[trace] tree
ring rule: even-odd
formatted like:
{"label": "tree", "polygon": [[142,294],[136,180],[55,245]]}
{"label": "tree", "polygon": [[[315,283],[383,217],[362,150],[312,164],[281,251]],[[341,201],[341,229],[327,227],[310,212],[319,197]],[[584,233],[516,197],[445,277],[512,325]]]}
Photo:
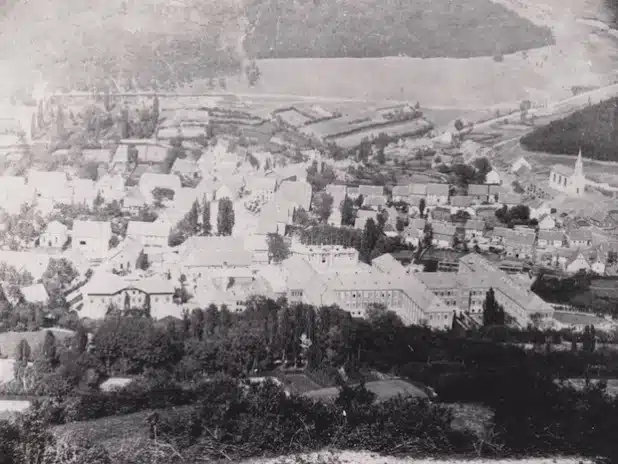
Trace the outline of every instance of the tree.
{"label": "tree", "polygon": [[31,136],[33,139],[36,138],[37,134],[36,118],[36,114],[34,112],[32,115],[30,127]]}
{"label": "tree", "polygon": [[382,165],[385,164],[386,160],[385,154],[385,150],[383,146],[381,146],[378,148],[377,157],[377,162]]}
{"label": "tree", "polygon": [[192,337],[201,340],[203,336],[205,323],[204,313],[200,308],[196,308],[191,311],[190,321],[191,333]]}
{"label": "tree", "polygon": [[235,220],[234,213],[233,205],[232,201],[228,198],[224,198],[219,200],[218,209],[217,226],[217,230],[219,235],[228,236],[232,235]]}
{"label": "tree", "polygon": [[138,164],[139,162],[139,152],[135,145],[131,144],[127,147],[127,163],[130,165],[134,166]]}
{"label": "tree", "polygon": [[369,218],[366,223],[361,237],[361,243],[359,252],[360,254],[360,259],[365,262],[369,263],[371,254],[377,242],[380,235],[380,232],[373,218]]}
{"label": "tree", "polygon": [[27,363],[31,358],[31,347],[25,339],[21,339],[16,349],[15,357],[16,361],[23,363]]}
{"label": "tree", "polygon": [[490,288],[486,295],[485,300],[483,304],[483,326],[498,325],[504,325],[506,319],[504,310],[502,306],[498,304],[495,298],[495,294],[493,288]]}
{"label": "tree", "polygon": [[46,331],[42,351],[43,358],[50,366],[54,367],[57,361],[56,344],[56,339],[54,335],[51,331]]}
{"label": "tree", "polygon": [[313,201],[313,209],[318,218],[322,222],[327,221],[332,211],[333,201],[333,197],[329,194],[325,192],[321,192],[316,194]]}
{"label": "tree", "polygon": [[258,82],[260,78],[261,74],[260,70],[255,61],[256,60],[251,60],[250,65],[246,66],[245,71],[249,86],[254,87]]}
{"label": "tree", "polygon": [[202,235],[207,236],[211,234],[212,230],[210,215],[211,204],[207,200],[205,195],[203,200],[202,219]]}
{"label": "tree", "polygon": [[364,196],[361,194],[355,199],[354,204],[355,206],[359,208],[362,207],[362,206],[364,202]]}
{"label": "tree", "polygon": [[155,95],[154,98],[153,102],[152,115],[152,120],[154,127],[156,127],[158,123],[160,115],[160,104],[159,99],[157,95]]}
{"label": "tree", "polygon": [[426,202],[425,198],[420,198],[419,203],[419,208],[420,216],[423,217],[426,206]]}
{"label": "tree", "polygon": [[136,263],[136,268],[140,269],[144,271],[148,269],[149,267],[149,263],[148,256],[142,249],[139,254]]}
{"label": "tree", "polygon": [[59,106],[58,109],[56,117],[56,124],[57,136],[61,138],[65,136],[65,116],[63,110],[61,106]]}
{"label": "tree", "polygon": [[582,340],[582,348],[584,352],[593,353],[596,348],[596,331],[594,325],[587,326],[586,325],[584,329]]}
{"label": "tree", "polygon": [[348,226],[353,226],[356,218],[356,213],[354,208],[354,204],[351,198],[346,194],[343,201],[341,202],[340,209],[342,221],[342,224]]}
{"label": "tree", "polygon": [[365,137],[361,142],[358,149],[358,160],[361,162],[366,162],[369,158],[372,152],[372,147],[371,143],[368,138]]}
{"label": "tree", "polygon": [[79,325],[75,333],[72,343],[73,348],[76,353],[81,354],[85,352],[87,348],[88,344],[88,333],[82,325]]}
{"label": "tree", "polygon": [[155,202],[160,203],[165,199],[172,201],[174,198],[175,194],[174,190],[168,188],[156,187],[152,191],[153,199],[154,197]]}
{"label": "tree", "polygon": [[288,258],[290,254],[289,246],[281,235],[274,233],[270,233],[272,234],[268,234],[267,238],[269,257],[269,262],[279,263],[284,260]]}
{"label": "tree", "polygon": [[124,139],[128,139],[130,136],[130,130],[129,111],[127,107],[126,106],[122,109],[120,123],[120,127],[121,137]]}

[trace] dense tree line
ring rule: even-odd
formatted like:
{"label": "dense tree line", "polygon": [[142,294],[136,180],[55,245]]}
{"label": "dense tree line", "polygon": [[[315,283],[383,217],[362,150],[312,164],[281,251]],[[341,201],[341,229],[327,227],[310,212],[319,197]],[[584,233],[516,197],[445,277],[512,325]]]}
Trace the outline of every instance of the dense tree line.
{"label": "dense tree line", "polygon": [[521,139],[522,146],[528,150],[560,154],[567,154],[576,155],[581,148],[584,157],[592,159],[607,161],[614,161],[616,150],[618,146],[618,139],[616,135],[615,124],[618,113],[618,99],[613,98],[577,111],[566,117],[538,128]]}

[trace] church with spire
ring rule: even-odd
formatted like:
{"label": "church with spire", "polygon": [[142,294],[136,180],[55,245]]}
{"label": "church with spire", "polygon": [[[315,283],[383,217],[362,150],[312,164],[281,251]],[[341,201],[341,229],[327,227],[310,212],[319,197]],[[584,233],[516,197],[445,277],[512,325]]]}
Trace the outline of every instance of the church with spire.
{"label": "church with spire", "polygon": [[575,165],[573,169],[563,165],[554,165],[550,171],[549,182],[550,187],[573,197],[583,196],[585,192],[586,182],[583,166],[582,153],[580,148]]}

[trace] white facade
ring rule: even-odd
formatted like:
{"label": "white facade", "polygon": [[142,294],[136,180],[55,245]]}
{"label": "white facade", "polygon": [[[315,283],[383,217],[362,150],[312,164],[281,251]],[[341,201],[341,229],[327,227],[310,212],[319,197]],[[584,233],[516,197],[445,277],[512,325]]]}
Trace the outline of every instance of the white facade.
{"label": "white facade", "polygon": [[549,180],[549,186],[570,196],[583,196],[585,192],[586,180],[583,170],[583,164],[581,150],[580,151],[576,161],[574,170],[558,165],[553,167],[550,173]]}
{"label": "white facade", "polygon": [[358,264],[359,254],[356,249],[333,245],[305,245],[295,240],[291,246],[291,250],[292,255],[297,255],[305,260],[316,270],[326,270],[343,267],[353,267]]}
{"label": "white facade", "polygon": [[88,221],[75,221],[71,235],[72,237],[72,248],[76,250],[89,259],[103,259],[106,255],[109,249],[109,242],[112,236],[111,227],[109,222]]}

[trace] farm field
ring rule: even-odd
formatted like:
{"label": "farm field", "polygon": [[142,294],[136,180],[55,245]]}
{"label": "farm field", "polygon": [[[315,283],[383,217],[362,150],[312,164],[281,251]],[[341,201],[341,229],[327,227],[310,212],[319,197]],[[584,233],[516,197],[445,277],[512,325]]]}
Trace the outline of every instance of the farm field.
{"label": "farm field", "polygon": [[375,128],[369,128],[366,130],[343,136],[329,137],[328,140],[344,148],[352,148],[361,144],[362,140],[366,138],[370,139],[375,138],[381,133],[385,133],[389,136],[393,137],[402,136],[420,136],[432,129],[433,125],[424,119],[418,119],[413,121],[408,121],[389,125]]}
{"label": "farm field", "polygon": [[391,0],[385,3],[375,0],[352,1],[348,0],[324,0],[320,2],[306,2],[298,0],[258,0],[249,3],[248,19],[253,26],[245,38],[245,47],[250,56],[261,58],[324,58],[397,56],[469,58],[475,56],[491,56],[496,53],[504,54],[544,46],[554,42],[549,28],[538,26],[501,5],[488,0],[473,0],[455,4],[446,0],[418,0],[414,2],[403,0]]}

